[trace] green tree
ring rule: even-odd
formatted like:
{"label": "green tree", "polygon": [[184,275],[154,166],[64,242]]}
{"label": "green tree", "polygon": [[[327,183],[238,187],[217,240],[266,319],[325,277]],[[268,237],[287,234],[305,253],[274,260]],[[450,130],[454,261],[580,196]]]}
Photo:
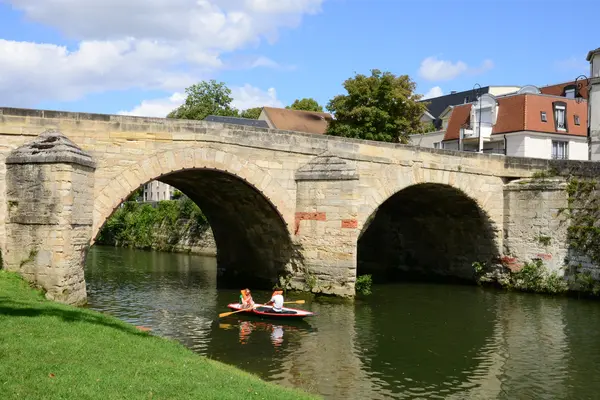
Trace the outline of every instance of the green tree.
{"label": "green tree", "polygon": [[238,116],[238,110],[230,106],[233,100],[231,96],[231,90],[222,82],[218,82],[212,80],[208,82],[203,81],[186,88],[187,97],[184,104],[183,104],[168,114],[168,118],[203,120],[209,115],[230,116]]}
{"label": "green tree", "polygon": [[312,98],[305,98],[301,99],[298,99],[293,102],[292,105],[286,107],[286,109],[301,110],[306,111],[323,112],[323,108],[317,101]]}
{"label": "green tree", "polygon": [[250,108],[245,110],[240,113],[240,117],[245,118],[254,119],[258,119],[262,111],[262,107],[257,107],[253,108]]}
{"label": "green tree", "polygon": [[422,123],[420,131],[416,132],[413,132],[416,134],[423,133],[428,133],[437,131],[437,130],[433,122],[429,122],[427,123]]}
{"label": "green tree", "polygon": [[334,114],[335,119],[328,124],[327,133],[331,135],[389,142],[408,143],[410,133],[422,132],[421,116],[426,110],[426,104],[417,102],[422,96],[414,93],[416,85],[407,75],[396,76],[389,72],[382,72],[374,68],[369,76],[358,74],[353,78],[346,80],[343,85],[348,94],[335,96],[328,104],[327,109]]}

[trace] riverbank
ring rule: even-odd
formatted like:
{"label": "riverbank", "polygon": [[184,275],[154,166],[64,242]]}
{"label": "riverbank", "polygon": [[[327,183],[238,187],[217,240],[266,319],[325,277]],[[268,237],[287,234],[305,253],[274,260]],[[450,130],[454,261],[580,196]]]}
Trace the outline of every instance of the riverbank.
{"label": "riverbank", "polygon": [[183,196],[176,200],[167,200],[154,203],[143,203],[132,201],[125,202],[106,222],[102,228],[96,241],[97,244],[109,246],[134,248],[138,249],[190,253],[209,256],[216,256],[216,244],[209,224],[202,212],[195,203],[187,197]]}
{"label": "riverbank", "polygon": [[32,289],[18,275],[0,270],[0,389],[2,399],[124,399],[239,399],[243,398],[262,399],[310,399],[308,394],[267,383],[252,375],[196,354],[176,342],[153,336],[117,319],[97,312],[47,301],[40,292]]}

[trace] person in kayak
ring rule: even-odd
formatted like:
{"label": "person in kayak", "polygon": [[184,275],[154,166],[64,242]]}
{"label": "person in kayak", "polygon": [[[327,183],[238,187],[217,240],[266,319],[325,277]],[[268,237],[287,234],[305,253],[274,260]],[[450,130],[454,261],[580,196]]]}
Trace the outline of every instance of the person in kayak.
{"label": "person in kayak", "polygon": [[252,298],[250,290],[248,288],[241,290],[240,299],[240,303],[242,306],[242,308],[252,308],[255,304]]}
{"label": "person in kayak", "polygon": [[275,312],[283,312],[283,305],[284,301],[283,292],[282,288],[276,287],[273,293],[271,299],[265,304],[268,305],[273,304],[272,310]]}

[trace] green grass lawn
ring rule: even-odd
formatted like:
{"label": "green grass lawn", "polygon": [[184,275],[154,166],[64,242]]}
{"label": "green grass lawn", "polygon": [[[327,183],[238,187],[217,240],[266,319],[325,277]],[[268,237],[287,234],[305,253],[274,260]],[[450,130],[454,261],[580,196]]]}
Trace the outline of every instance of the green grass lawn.
{"label": "green grass lawn", "polygon": [[32,289],[16,275],[0,270],[0,399],[104,399],[283,399],[288,400],[313,398],[306,394],[265,382],[252,375],[198,355],[176,342],[150,335],[112,317],[100,313],[47,301],[40,292]]}

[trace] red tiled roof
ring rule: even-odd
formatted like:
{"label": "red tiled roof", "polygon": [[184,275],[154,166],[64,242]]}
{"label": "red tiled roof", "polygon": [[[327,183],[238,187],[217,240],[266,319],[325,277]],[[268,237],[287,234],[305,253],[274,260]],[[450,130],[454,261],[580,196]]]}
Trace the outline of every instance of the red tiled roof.
{"label": "red tiled roof", "polygon": [[496,134],[520,131],[525,130],[525,115],[527,111],[526,100],[527,95],[515,95],[513,96],[504,97],[498,99],[498,114],[496,119],[496,123],[493,127],[492,134]]}
{"label": "red tiled roof", "polygon": [[579,93],[582,98],[588,99],[588,89],[585,80],[581,80],[576,82],[574,81],[566,82],[558,84],[542,87],[539,88],[542,94],[550,95],[555,96],[565,96],[565,87],[570,86],[574,87],[576,89],[577,84],[581,84],[581,88]]}
{"label": "red tiled roof", "polygon": [[273,125],[275,129],[303,132],[319,134],[324,134],[326,131],[328,123],[333,117],[327,113],[305,111],[286,109],[282,108],[264,107],[263,110]]}
{"label": "red tiled roof", "polygon": [[[530,131],[571,135],[578,136],[587,136],[587,124],[588,116],[587,101],[578,102],[574,99],[543,95],[527,94],[498,97],[498,112],[496,123],[493,127],[492,134],[501,134],[524,131]],[[469,124],[472,104],[465,104],[454,108],[443,140],[457,140],[460,136],[460,128]],[[566,103],[567,132],[557,130],[554,121],[553,103],[558,101]],[[547,122],[542,122],[540,113],[545,111]],[[574,125],[575,116],[579,117],[580,125]]]}
{"label": "red tiled roof", "polygon": [[[586,101],[578,102],[574,99],[547,96],[531,95],[527,95],[526,98],[525,130],[540,132],[558,133],[577,136],[587,136],[588,106]],[[566,103],[566,121],[568,132],[560,131],[556,130],[555,125],[553,107],[553,103],[558,101]],[[541,122],[541,112],[546,112],[547,122]],[[574,118],[577,114],[579,118],[580,125],[575,125]]]}
{"label": "red tiled roof", "polygon": [[443,140],[458,140],[460,136],[460,129],[465,126],[469,125],[470,121],[470,115],[472,104],[465,104],[463,105],[455,106],[452,111],[445,134]]}

